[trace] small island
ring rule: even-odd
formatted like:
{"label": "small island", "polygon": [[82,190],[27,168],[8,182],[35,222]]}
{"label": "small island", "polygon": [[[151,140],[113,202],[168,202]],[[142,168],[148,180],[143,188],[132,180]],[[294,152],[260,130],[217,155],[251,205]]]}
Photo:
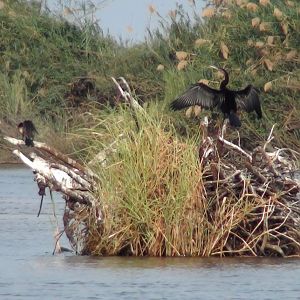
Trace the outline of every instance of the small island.
{"label": "small island", "polygon": [[[39,11],[37,7],[26,2],[5,4],[0,13],[6,24],[0,30],[3,43],[1,61],[1,128],[2,161],[21,161],[32,169],[41,201],[48,190],[61,193],[66,205],[63,217],[63,227],[58,235],[66,234],[71,246],[79,255],[120,256],[266,256],[286,257],[300,256],[300,109],[299,92],[300,88],[299,19],[300,5],[296,2],[280,7],[266,1],[210,1],[200,17],[192,22],[179,7],[164,24],[164,30],[151,33],[148,41],[135,45],[124,45],[105,35],[94,23],[74,24]],[[208,65],[220,65],[231,73],[231,89],[252,84],[260,98],[262,119],[256,119],[253,115],[238,111],[242,126],[234,129],[218,112],[192,105],[185,111],[173,112],[169,105],[192,83],[198,82],[217,88],[222,74],[209,71]],[[17,124],[28,119],[33,120],[38,133],[27,146],[17,130]]]}

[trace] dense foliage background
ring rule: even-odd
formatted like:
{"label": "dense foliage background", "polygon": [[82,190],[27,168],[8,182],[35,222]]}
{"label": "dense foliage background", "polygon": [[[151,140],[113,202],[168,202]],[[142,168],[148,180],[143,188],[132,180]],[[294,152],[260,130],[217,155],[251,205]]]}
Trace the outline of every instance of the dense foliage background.
{"label": "dense foliage background", "polygon": [[[159,102],[160,111],[170,116],[181,126],[187,122],[189,128],[197,126],[197,122],[184,120],[184,115],[169,113],[168,103],[185,89],[188,85],[201,79],[208,79],[210,85],[217,87],[220,78],[207,67],[212,64],[227,68],[231,77],[230,88],[240,88],[251,82],[261,91],[261,99],[264,112],[263,122],[248,121],[248,116],[242,116],[246,121],[243,129],[257,136],[263,135],[274,122],[278,123],[278,139],[293,147],[298,147],[300,111],[299,91],[300,87],[299,48],[300,39],[299,35],[300,21],[299,3],[295,1],[241,0],[226,1],[214,1],[204,9],[203,13],[192,19],[179,7],[165,19],[161,18],[161,26],[156,32],[149,32],[149,38],[140,44],[128,46],[115,41],[112,37],[104,35],[98,25],[92,22],[87,15],[80,24],[70,24],[61,17],[55,17],[45,13],[40,13],[39,6],[22,1],[13,1],[1,2],[0,17],[2,21],[0,29],[1,50],[0,65],[1,104],[0,117],[9,123],[13,124],[25,118],[33,118],[40,128],[46,122],[48,128],[65,132],[72,131],[73,125],[85,127],[81,113],[100,108],[99,103],[113,107],[119,96],[109,76],[125,76],[140,102]],[[106,109],[102,107],[94,114],[100,114]],[[151,13],[158,14],[153,7]],[[65,15],[74,12],[66,10]]]}

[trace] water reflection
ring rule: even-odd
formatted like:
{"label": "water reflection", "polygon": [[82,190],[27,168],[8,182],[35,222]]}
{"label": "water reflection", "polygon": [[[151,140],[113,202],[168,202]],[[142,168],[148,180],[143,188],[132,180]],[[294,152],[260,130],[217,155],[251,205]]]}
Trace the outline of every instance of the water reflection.
{"label": "water reflection", "polygon": [[77,256],[70,254],[64,254],[55,259],[46,257],[43,263],[48,266],[55,264],[58,267],[69,269],[75,268],[100,269],[108,269],[112,270],[116,269],[141,269],[145,270],[150,269],[166,270],[179,269],[186,269],[190,270],[195,269],[227,270],[244,269],[253,269],[257,270],[262,269],[266,270],[267,269],[295,269],[300,271],[300,263],[299,259],[293,258],[288,259],[280,258],[197,258],[165,258],[145,257],[141,258],[135,257],[99,257]]}

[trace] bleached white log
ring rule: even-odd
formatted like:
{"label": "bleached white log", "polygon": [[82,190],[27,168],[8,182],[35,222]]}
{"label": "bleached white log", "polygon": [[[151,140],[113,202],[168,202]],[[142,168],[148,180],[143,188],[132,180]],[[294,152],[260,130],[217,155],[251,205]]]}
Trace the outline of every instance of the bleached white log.
{"label": "bleached white log", "polygon": [[251,162],[252,162],[252,156],[245,151],[243,149],[236,145],[228,141],[221,136],[218,137],[218,138],[222,143],[228,147],[229,147],[233,149],[243,155]]}
{"label": "bleached white log", "polygon": [[[25,145],[25,142],[22,140],[6,136],[5,135],[4,140],[6,140],[12,144],[15,145]],[[34,141],[34,146],[37,148],[47,147],[47,145],[45,143]]]}
{"label": "bleached white log", "polygon": [[66,197],[67,196],[74,201],[85,204],[95,206],[96,200],[90,192],[67,173],[62,170],[56,168],[52,168],[50,164],[42,158],[37,156],[35,153],[31,154],[34,160],[31,160],[27,157],[19,150],[14,150],[13,153],[18,157],[28,166],[33,169],[36,174],[36,180],[41,180],[52,190],[63,193]]}
{"label": "bleached white log", "polygon": [[25,142],[22,140],[21,140],[14,138],[6,136],[5,135],[4,140],[6,140],[12,144],[15,145],[25,145]]}
{"label": "bleached white log", "polygon": [[53,177],[53,180],[57,182],[59,184],[68,189],[80,189],[81,185],[76,182],[72,177],[65,172],[59,169],[55,168],[51,168],[49,163],[45,160],[40,157],[33,155],[31,156],[35,159],[31,160],[24,155],[20,150],[13,150],[13,154],[14,154],[22,160],[22,161],[36,172],[40,173],[43,177],[49,178]]}
{"label": "bleached white log", "polygon": [[60,170],[66,173],[67,174],[74,180],[79,184],[85,189],[90,190],[92,187],[91,183],[86,180],[69,168],[63,165],[55,163],[51,163],[50,166],[50,168],[51,170],[56,169]]}
{"label": "bleached white log", "polygon": [[[46,152],[57,159],[62,161],[77,170],[80,174],[80,176],[82,176],[92,184],[94,179],[99,177],[89,169],[84,167],[76,161],[64,154],[51,147],[50,147],[45,143],[34,141],[34,147],[31,149],[37,148]],[[11,137],[5,136],[4,139],[14,145],[21,145],[21,146],[25,145],[24,141],[19,139],[16,139]]]}
{"label": "bleached white log", "polygon": [[122,96],[131,106],[131,107],[140,111],[144,111],[143,107],[139,104],[137,100],[132,96],[130,88],[126,80],[122,77],[119,78],[125,85],[128,90],[129,91],[124,91],[120,85],[114,77],[111,77],[113,81],[117,87],[120,92]]}

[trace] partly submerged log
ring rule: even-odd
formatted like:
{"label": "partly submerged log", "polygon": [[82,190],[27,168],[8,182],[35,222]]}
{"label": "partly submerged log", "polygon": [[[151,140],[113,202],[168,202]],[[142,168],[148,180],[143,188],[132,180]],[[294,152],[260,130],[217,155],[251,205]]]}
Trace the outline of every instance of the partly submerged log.
{"label": "partly submerged log", "polygon": [[[96,216],[95,221],[96,225],[100,227],[103,220],[103,216],[99,199],[96,199],[92,193],[96,185],[97,177],[91,170],[62,153],[44,143],[34,141],[34,147],[29,148],[33,151],[27,156],[18,149],[12,151],[21,161],[33,170],[34,178],[38,185],[39,191],[39,195],[43,197],[47,188],[51,191],[55,191],[61,193],[66,203],[63,219],[64,225],[64,229],[60,232],[65,232],[73,248],[79,253],[82,249],[78,249],[78,244],[76,238],[78,234],[78,227],[73,225],[78,219],[78,211],[86,211],[91,212]],[[25,146],[24,141],[9,137],[4,137],[5,140],[16,146]],[[89,225],[81,221],[81,228],[87,227]]]}
{"label": "partly submerged log", "polygon": [[[39,155],[33,151],[28,158],[24,153],[17,149],[13,150],[13,154],[20,158],[22,162],[31,168],[34,172],[36,181],[43,184],[51,190],[60,192],[70,201],[82,203],[91,206],[95,204],[95,199],[91,193],[94,182],[95,175],[89,170],[72,159],[43,143],[37,142],[35,140],[33,150],[39,149]],[[9,137],[4,137],[5,140],[15,145],[24,145],[24,141]]]}
{"label": "partly submerged log", "polygon": [[[101,232],[101,227],[104,221],[101,199],[95,197],[95,190],[99,183],[99,177],[87,166],[82,166],[80,163],[46,144],[38,141],[34,141],[34,147],[30,147],[31,152],[30,155],[26,155],[18,149],[12,150],[12,153],[18,157],[21,161],[33,170],[34,178],[38,186],[38,194],[42,197],[41,201],[40,210],[42,205],[43,198],[48,187],[50,192],[55,191],[61,193],[66,204],[63,219],[64,228],[54,236],[58,239],[64,232],[76,253],[85,254],[89,252],[86,248],[88,235],[90,227],[97,228],[97,232]],[[136,111],[144,111],[142,107],[132,95],[129,85],[123,77],[116,79],[112,77],[113,82],[115,83],[124,100],[129,106],[133,113],[134,118],[138,128],[138,123],[136,115]],[[117,141],[114,141],[105,149],[98,153],[88,165],[92,165],[96,163],[104,165],[107,157],[111,152],[114,152]],[[4,139],[13,145],[20,147],[26,146],[24,141],[11,137],[6,136]],[[126,88],[125,92],[118,82],[119,80]],[[58,241],[57,239],[55,250],[57,247]],[[123,138],[123,134],[118,137]]]}

